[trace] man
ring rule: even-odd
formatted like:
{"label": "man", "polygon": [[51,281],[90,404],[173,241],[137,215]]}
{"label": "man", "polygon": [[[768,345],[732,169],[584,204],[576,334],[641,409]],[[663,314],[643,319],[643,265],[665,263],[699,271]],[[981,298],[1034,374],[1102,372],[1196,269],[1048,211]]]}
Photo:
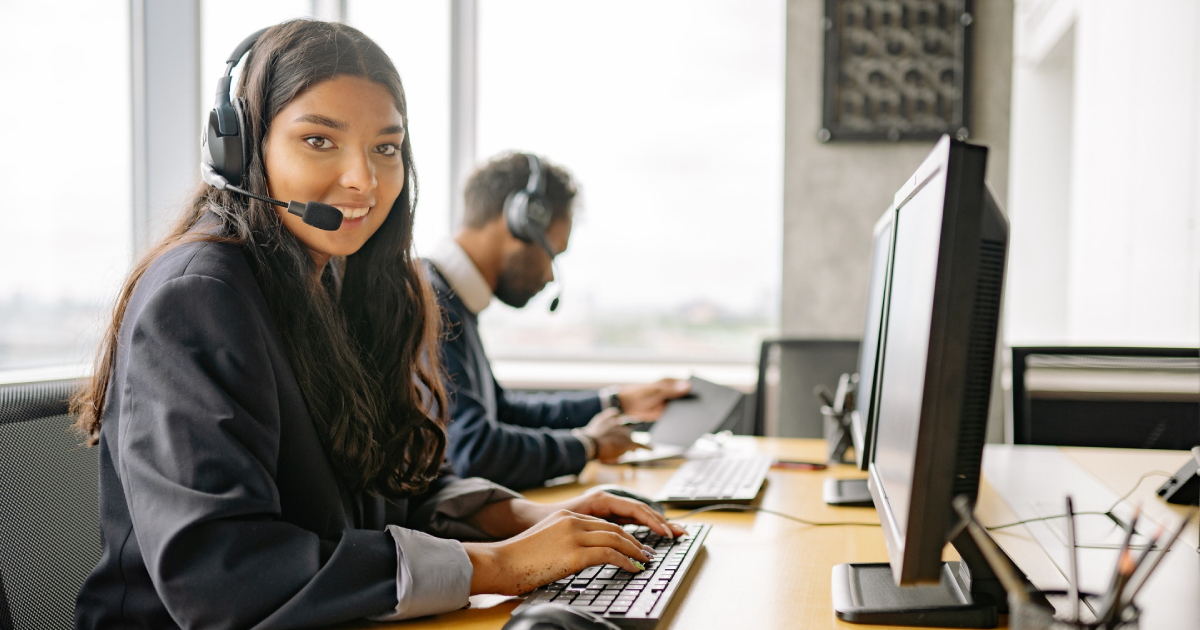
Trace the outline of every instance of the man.
{"label": "man", "polygon": [[465,210],[462,225],[453,239],[444,243],[424,261],[447,322],[441,348],[449,377],[450,413],[448,456],[458,475],[482,477],[515,489],[539,486],[551,478],[580,472],[590,458],[608,462],[639,446],[630,439],[629,416],[646,421],[659,418],[668,400],[688,393],[688,382],[668,379],[649,385],[605,388],[599,392],[535,395],[507,391],[495,381],[478,332],[477,316],[494,298],[520,309],[553,278],[552,259],[566,250],[572,226],[575,187],[567,171],[529,154],[509,154],[495,158],[469,176],[465,191]]}

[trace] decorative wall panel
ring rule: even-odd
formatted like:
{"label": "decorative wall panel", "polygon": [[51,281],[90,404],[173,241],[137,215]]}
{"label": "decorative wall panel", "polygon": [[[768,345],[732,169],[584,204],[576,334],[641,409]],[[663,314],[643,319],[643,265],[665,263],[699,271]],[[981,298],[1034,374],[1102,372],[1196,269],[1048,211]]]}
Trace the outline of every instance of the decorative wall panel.
{"label": "decorative wall panel", "polygon": [[964,141],[969,133],[969,70],[971,66],[972,0],[826,0],[823,125],[817,136],[822,141],[857,140],[932,140],[945,132]]}

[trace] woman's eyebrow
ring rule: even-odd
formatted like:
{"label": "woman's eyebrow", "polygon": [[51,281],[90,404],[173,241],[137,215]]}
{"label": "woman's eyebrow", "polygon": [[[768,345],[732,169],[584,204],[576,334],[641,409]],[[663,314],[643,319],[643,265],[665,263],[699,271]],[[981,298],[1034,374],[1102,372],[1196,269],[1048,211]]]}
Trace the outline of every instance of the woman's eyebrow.
{"label": "woman's eyebrow", "polygon": [[398,124],[387,126],[380,129],[377,135],[383,135],[402,134],[404,130],[403,126]]}
{"label": "woman's eyebrow", "polygon": [[317,124],[341,131],[347,131],[348,127],[347,123],[337,120],[316,114],[304,114],[295,119],[294,122],[305,122]]}

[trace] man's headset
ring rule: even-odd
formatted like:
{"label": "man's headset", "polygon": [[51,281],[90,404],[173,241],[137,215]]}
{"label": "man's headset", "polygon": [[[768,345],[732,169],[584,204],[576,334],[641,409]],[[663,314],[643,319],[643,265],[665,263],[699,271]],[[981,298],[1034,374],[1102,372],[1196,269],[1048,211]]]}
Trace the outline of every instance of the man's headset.
{"label": "man's headset", "polygon": [[332,206],[313,201],[302,204],[296,201],[288,203],[250,192],[240,187],[245,177],[249,154],[248,142],[244,130],[245,99],[239,97],[231,98],[232,70],[267,29],[264,28],[252,34],[239,44],[229,58],[223,76],[218,80],[215,104],[202,131],[201,144],[201,174],[204,181],[219,190],[228,190],[285,208],[291,213],[301,217],[305,223],[322,230],[334,231],[340,227],[343,217],[340,211]]}
{"label": "man's headset", "polygon": [[[503,206],[503,214],[509,231],[521,241],[536,244],[543,248],[550,257],[556,279],[560,278],[558,268],[554,263],[556,254],[550,246],[546,234],[552,220],[552,210],[545,198],[545,179],[542,174],[542,167],[539,159],[535,154],[523,154],[529,163],[529,177],[525,187],[514,191],[508,195]],[[559,279],[559,294],[552,300],[549,311],[553,312],[557,309],[561,296],[561,283]]]}

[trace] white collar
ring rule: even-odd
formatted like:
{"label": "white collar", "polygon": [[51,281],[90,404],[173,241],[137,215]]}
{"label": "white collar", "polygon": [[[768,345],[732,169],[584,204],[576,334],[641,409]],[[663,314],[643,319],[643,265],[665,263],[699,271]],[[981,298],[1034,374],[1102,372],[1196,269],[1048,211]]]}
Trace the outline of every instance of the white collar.
{"label": "white collar", "polygon": [[482,274],[468,255],[456,241],[448,238],[443,241],[429,254],[423,257],[434,264],[463,303],[476,316],[489,305],[493,297],[493,291]]}

